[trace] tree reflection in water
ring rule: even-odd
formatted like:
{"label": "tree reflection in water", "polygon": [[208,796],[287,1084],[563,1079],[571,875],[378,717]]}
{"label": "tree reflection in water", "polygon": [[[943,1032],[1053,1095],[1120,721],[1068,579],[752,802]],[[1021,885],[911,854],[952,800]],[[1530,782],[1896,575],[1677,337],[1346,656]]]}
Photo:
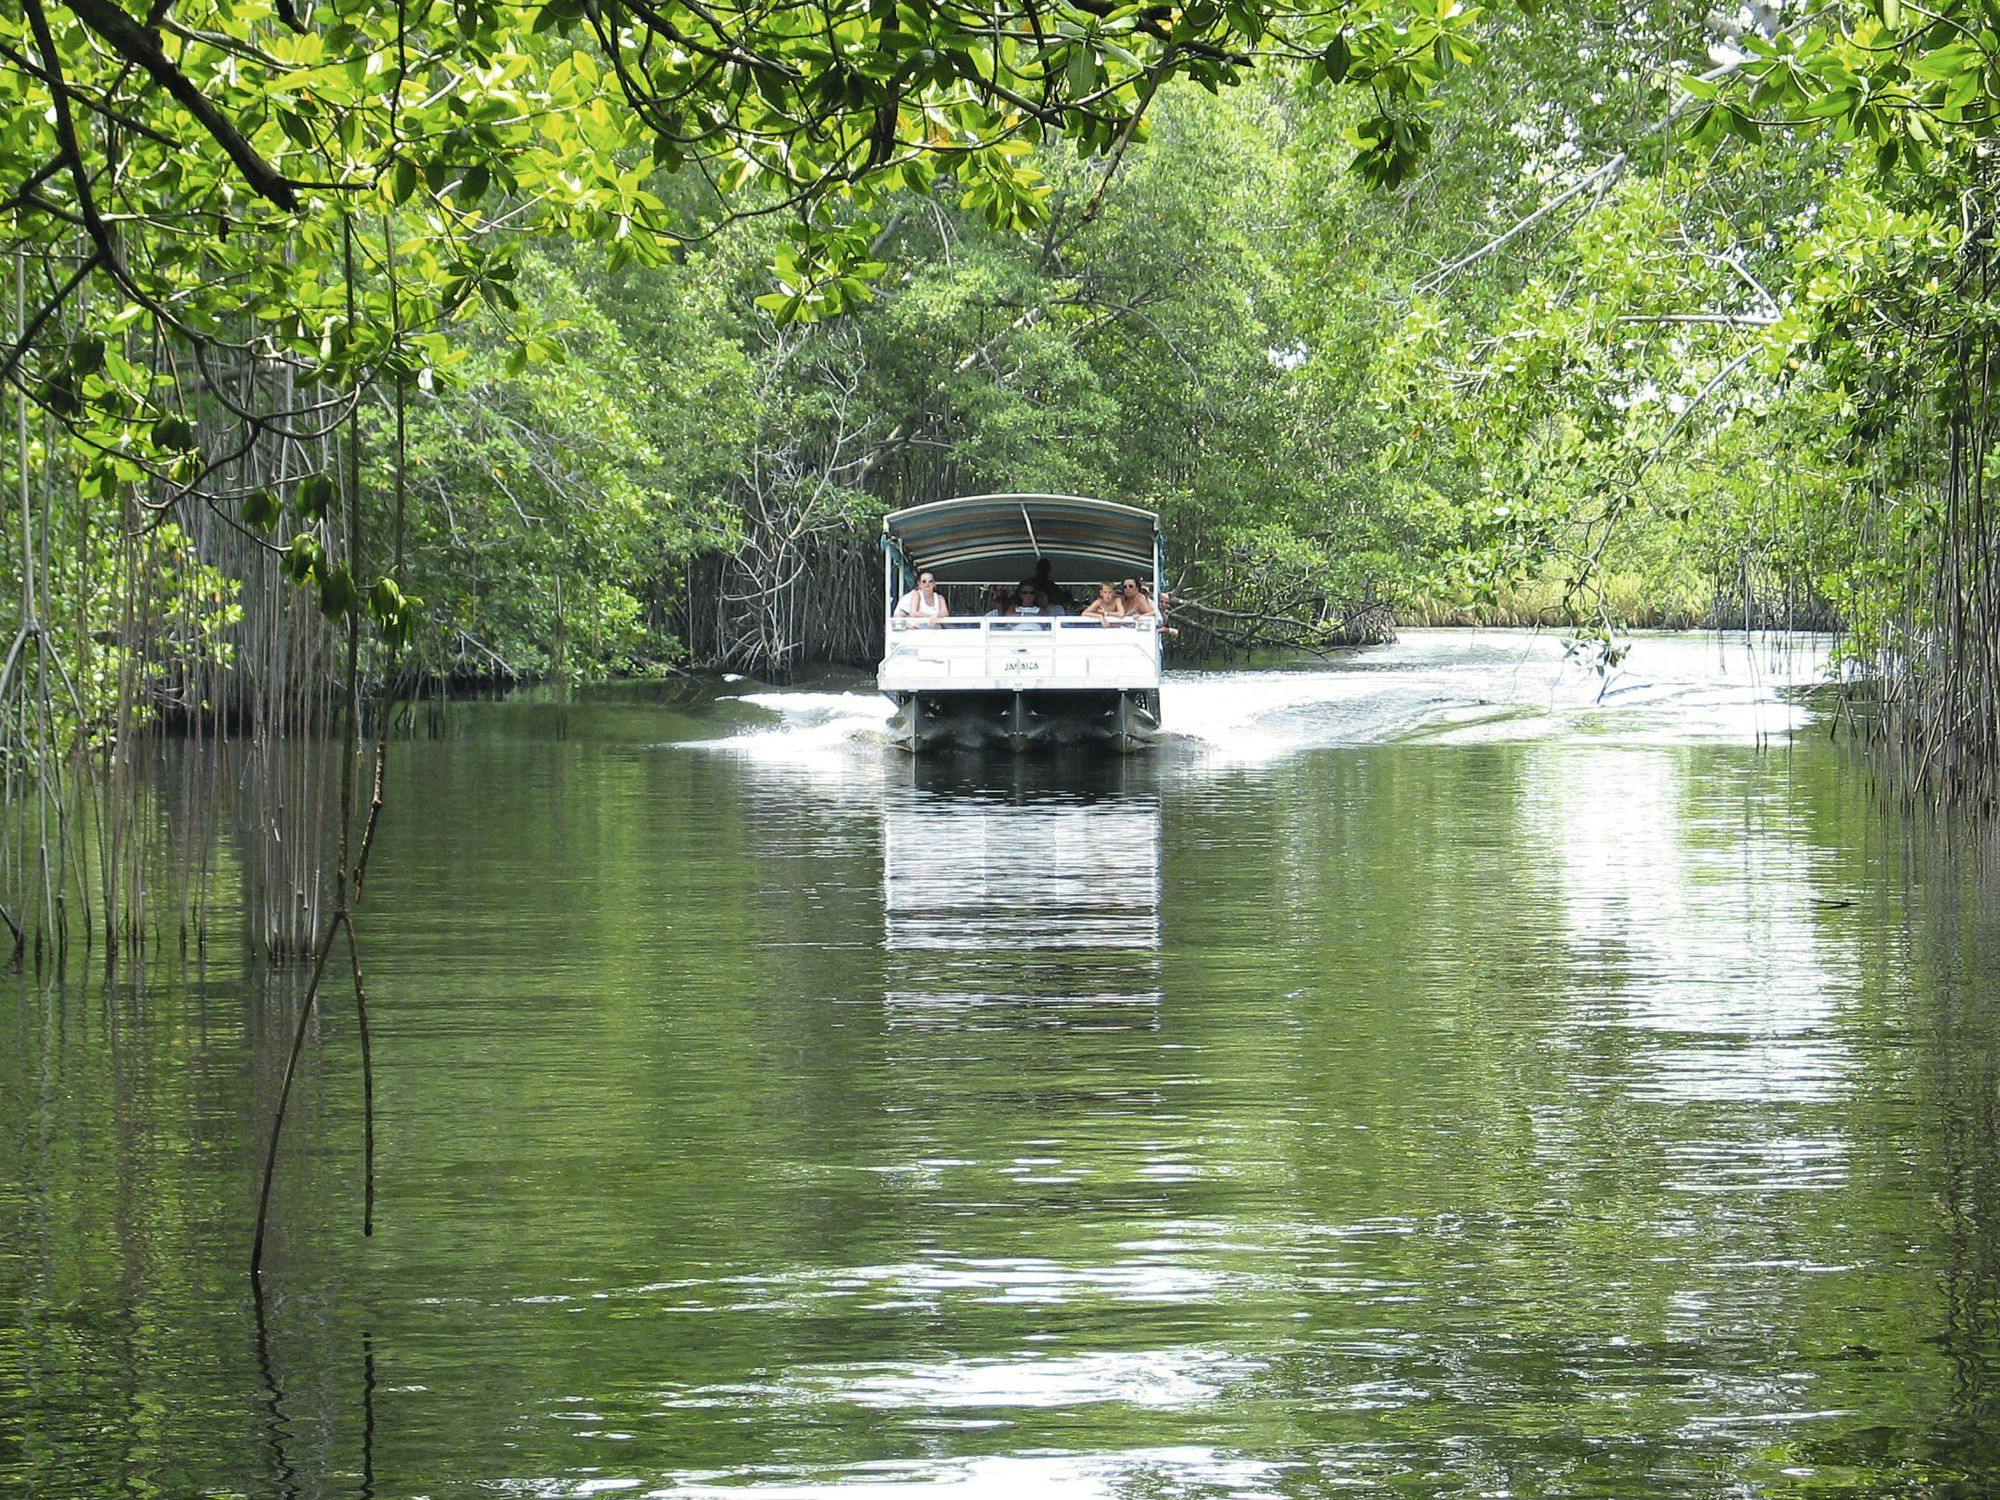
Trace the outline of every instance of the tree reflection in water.
{"label": "tree reflection in water", "polygon": [[329,1012],[308,1048],[260,1308],[241,1270],[260,1144],[297,1011],[294,977],[166,961],[21,989],[0,1011],[0,1489],[59,1494],[822,1494],[842,1487],[1105,1496],[1316,1495],[1330,1488],[1657,1494],[1985,1491],[2000,1468],[2000,1026],[1995,891],[1942,840],[1887,819],[1823,740],[1778,753],[1659,739],[1679,697],[1619,731],[1519,744],[1349,746],[1232,767],[1193,749],[1134,761],[923,761],[823,737],[725,755],[665,745],[654,705],[579,706],[564,740],[503,704],[466,712],[467,737],[411,745],[396,806],[442,810],[386,828],[399,920],[374,929],[367,958],[383,989],[384,1231],[364,1246],[351,1216],[360,1166],[351,1018]]}

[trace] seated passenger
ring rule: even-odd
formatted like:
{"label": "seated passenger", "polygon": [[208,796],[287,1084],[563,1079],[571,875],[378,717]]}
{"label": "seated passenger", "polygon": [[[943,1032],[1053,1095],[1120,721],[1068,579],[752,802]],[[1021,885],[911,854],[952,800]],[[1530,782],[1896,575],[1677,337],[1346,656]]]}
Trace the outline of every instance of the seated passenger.
{"label": "seated passenger", "polygon": [[987,617],[1010,617],[1016,612],[1013,599],[1001,586],[995,584],[989,591]]}
{"label": "seated passenger", "polygon": [[936,592],[934,575],[928,569],[919,576],[916,587],[903,595],[893,612],[897,618],[909,618],[926,623],[934,623],[949,616],[950,611],[942,595]]}
{"label": "seated passenger", "polygon": [[1037,590],[1030,584],[1023,584],[1018,591],[1014,613],[1023,616],[1037,616],[1047,613]]}
{"label": "seated passenger", "polygon": [[1051,562],[1047,557],[1038,558],[1033,577],[1022,580],[1022,587],[1031,588],[1039,595],[1044,596],[1041,601],[1045,605],[1059,606],[1065,612],[1074,607],[1074,601],[1068,591],[1054,581]]}
{"label": "seated passenger", "polygon": [[1120,587],[1120,598],[1124,616],[1129,618],[1138,617],[1157,617],[1158,612],[1152,601],[1146,594],[1136,578],[1127,576]]}
{"label": "seated passenger", "polygon": [[1037,601],[1044,615],[1055,617],[1067,616],[1070,612],[1065,603],[1066,596],[1060,598],[1045,590],[1037,590]]}
{"label": "seated passenger", "polygon": [[1124,612],[1117,584],[1107,581],[1099,585],[1095,599],[1081,611],[1085,618],[1096,618],[1107,625],[1121,618]]}

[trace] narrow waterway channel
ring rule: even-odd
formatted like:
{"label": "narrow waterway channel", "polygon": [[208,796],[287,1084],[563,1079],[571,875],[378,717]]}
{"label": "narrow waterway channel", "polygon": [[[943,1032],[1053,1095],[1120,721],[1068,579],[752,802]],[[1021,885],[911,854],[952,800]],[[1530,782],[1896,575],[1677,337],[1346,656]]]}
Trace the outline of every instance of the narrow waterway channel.
{"label": "narrow waterway channel", "polygon": [[1647,635],[1607,681],[1540,636],[1434,632],[1331,663],[1177,676],[1164,701],[1176,741],[1145,757],[910,761],[872,737],[884,707],[862,686],[768,692],[735,683],[697,701],[650,689],[458,706],[443,737],[398,744],[362,932],[375,1028],[380,1228],[360,1239],[357,1063],[351,1011],[334,1005],[312,1040],[280,1183],[261,1321],[244,1277],[260,1150],[300,985],[214,940],[204,960],[11,978],[0,1011],[0,1492],[55,1496],[878,1495],[1160,1497],[1989,1493],[2000,1474],[2000,905],[1971,831],[1885,811],[1865,763],[1786,693],[1821,671],[1825,642]]}

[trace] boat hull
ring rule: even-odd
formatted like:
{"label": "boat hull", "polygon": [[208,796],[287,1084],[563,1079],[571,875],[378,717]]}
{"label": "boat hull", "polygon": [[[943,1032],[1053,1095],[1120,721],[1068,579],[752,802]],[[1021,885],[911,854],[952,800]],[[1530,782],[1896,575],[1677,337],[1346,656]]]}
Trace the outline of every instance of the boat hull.
{"label": "boat hull", "polygon": [[972,748],[1009,749],[1019,754],[1057,745],[1100,744],[1125,754],[1147,748],[1160,738],[1158,689],[1104,689],[1100,690],[998,690],[893,692],[888,695],[894,707],[889,728],[894,743],[913,753]]}

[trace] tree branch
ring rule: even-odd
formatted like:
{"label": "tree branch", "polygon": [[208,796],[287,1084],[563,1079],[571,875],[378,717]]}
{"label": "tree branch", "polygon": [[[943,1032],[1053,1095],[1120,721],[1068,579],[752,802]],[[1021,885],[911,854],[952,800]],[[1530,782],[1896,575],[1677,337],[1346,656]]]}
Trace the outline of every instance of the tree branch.
{"label": "tree branch", "polygon": [[19,364],[50,317],[58,311],[78,285],[101,263],[101,252],[94,252],[83,260],[65,283],[26,324],[17,340],[0,362],[0,379],[13,378]]}
{"label": "tree branch", "polygon": [[[199,87],[168,59],[157,35],[129,15],[112,0],[64,0],[68,8],[119,55],[143,70],[192,116],[223,149],[255,191],[283,209],[295,211],[300,203],[291,181],[261,157],[231,121],[220,112]],[[56,61],[51,55],[44,62],[53,70]]]}

